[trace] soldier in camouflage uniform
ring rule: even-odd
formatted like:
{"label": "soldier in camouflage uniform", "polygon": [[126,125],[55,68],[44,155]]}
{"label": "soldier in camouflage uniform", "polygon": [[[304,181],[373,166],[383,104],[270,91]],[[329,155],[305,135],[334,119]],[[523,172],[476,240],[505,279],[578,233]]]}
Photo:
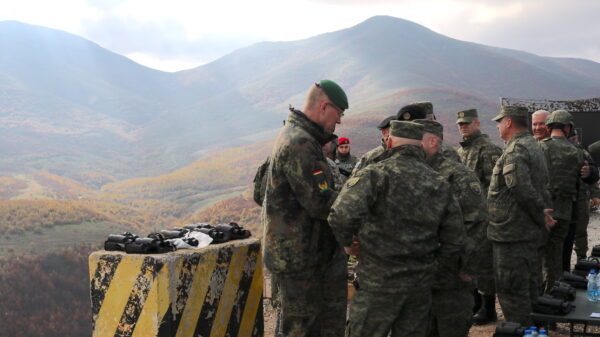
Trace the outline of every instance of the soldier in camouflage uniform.
{"label": "soldier in camouflage uniform", "polygon": [[[476,109],[461,111],[457,113],[457,123],[463,140],[460,144],[458,151],[461,162],[470,169],[474,171],[481,185],[486,196],[492,176],[492,172],[496,162],[502,153],[502,149],[491,141],[488,136],[480,132],[480,123]],[[476,269],[476,284],[478,291],[474,292],[476,306],[473,321],[475,325],[486,324],[497,320],[495,305],[495,286],[492,253],[492,243],[486,238],[481,246],[480,256],[482,257],[480,264]]]}
{"label": "soldier in camouflage uniform", "polygon": [[387,151],[372,164],[361,170],[347,181],[333,207],[328,219],[338,241],[348,251],[356,232],[361,243],[360,262],[358,267],[361,289],[354,295],[348,330],[349,337],[386,337],[391,329],[391,336],[423,337],[427,335],[427,328],[430,324],[431,288],[437,264],[440,277],[457,274],[464,243],[464,229],[459,207],[451,192],[449,184],[426,164],[424,151],[420,146],[424,128],[416,123],[392,121]]}
{"label": "soldier in camouflage uniform", "polygon": [[380,131],[382,136],[381,143],[380,145],[364,154],[361,158],[357,164],[354,169],[353,174],[373,162],[375,158],[382,154],[386,149],[386,145],[387,139],[389,135],[390,122],[393,120],[397,120],[397,115],[392,115],[383,120],[377,127]]}
{"label": "soldier in camouflage uniform", "polygon": [[[583,152],[569,141],[566,137],[574,125],[571,114],[564,110],[556,110],[547,117],[546,124],[551,133],[551,137],[544,139],[539,143],[544,152],[549,175],[549,183],[548,188],[552,197],[552,204],[554,211],[553,216],[558,222],[551,230],[545,245],[543,262],[544,280],[544,289],[548,293],[563,272],[563,250],[576,207],[580,176],[585,183],[590,178],[589,167],[585,161]],[[585,170],[585,175],[581,174]]]}
{"label": "soldier in camouflage uniform", "polygon": [[341,174],[338,166],[335,161],[337,144],[336,140],[332,140],[323,146],[323,152],[325,156],[326,160],[330,167],[332,172],[334,183],[334,189],[339,192],[347,178],[346,178]]}
{"label": "soldier in camouflage uniform", "polygon": [[286,124],[277,138],[271,156],[271,163],[267,169],[268,181],[263,205],[264,223],[263,253],[265,266],[276,277],[281,303],[281,332],[283,336],[343,336],[346,322],[346,257],[341,247],[337,243],[326,220],[337,193],[334,189],[332,172],[324,157],[322,146],[334,138],[335,125],[340,123],[343,112],[349,106],[345,93],[334,81],[322,80],[309,89],[303,112],[292,108]]}
{"label": "soldier in camouflage uniform", "polygon": [[347,137],[342,137],[338,139],[337,154],[335,162],[340,169],[340,171],[344,176],[344,181],[350,176],[352,172],[358,161],[358,158],[350,153],[350,141]]}
{"label": "soldier in camouflage uniform", "polygon": [[427,157],[427,163],[450,183],[452,192],[459,204],[463,216],[465,235],[465,251],[461,260],[462,264],[459,273],[452,275],[444,274],[443,278],[438,278],[434,281],[432,291],[432,306],[433,322],[429,337],[466,337],[471,326],[473,314],[472,310],[474,301],[472,294],[474,286],[471,280],[479,263],[480,246],[486,237],[485,229],[487,229],[487,207],[482,187],[474,172],[462,164],[443,155],[441,148],[443,137],[443,128],[441,124],[435,121],[427,120],[418,120],[414,122],[424,126],[423,146]]}
{"label": "soldier in camouflage uniform", "polygon": [[530,313],[533,305],[537,300],[539,288],[537,275],[539,238],[544,230],[549,230],[555,222],[549,214],[551,201],[547,188],[548,175],[542,150],[527,129],[528,110],[524,107],[503,106],[499,115],[492,119],[497,122],[501,138],[507,142],[507,146],[495,165],[488,193],[488,206],[490,221],[487,234],[493,245],[494,267],[497,293],[506,321],[517,322],[524,326],[531,325]]}
{"label": "soldier in camouflage uniform", "polygon": [[[442,144],[441,153],[447,158],[455,161],[460,162],[460,158],[458,153],[456,149],[444,142]],[[419,102],[411,103],[420,106],[426,111],[426,117],[425,119],[429,120],[436,121],[436,117],[433,111],[433,103],[426,101],[422,101],[424,102]]]}

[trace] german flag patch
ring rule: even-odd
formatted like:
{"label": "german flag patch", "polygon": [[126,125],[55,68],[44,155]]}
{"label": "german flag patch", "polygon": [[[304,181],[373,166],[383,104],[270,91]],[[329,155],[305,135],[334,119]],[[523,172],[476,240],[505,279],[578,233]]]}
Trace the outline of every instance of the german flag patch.
{"label": "german flag patch", "polygon": [[326,176],[323,170],[320,169],[313,172],[312,173],[315,178],[320,193],[324,193],[330,190],[332,190],[331,189],[328,184]]}

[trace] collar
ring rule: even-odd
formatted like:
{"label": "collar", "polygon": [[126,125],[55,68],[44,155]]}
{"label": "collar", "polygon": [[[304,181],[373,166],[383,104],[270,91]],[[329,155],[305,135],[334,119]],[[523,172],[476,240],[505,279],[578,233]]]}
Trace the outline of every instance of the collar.
{"label": "collar", "polygon": [[337,137],[335,135],[327,131],[320,125],[311,120],[301,111],[296,109],[290,108],[290,113],[286,125],[292,127],[297,127],[307,132],[314,138],[322,145],[323,145]]}

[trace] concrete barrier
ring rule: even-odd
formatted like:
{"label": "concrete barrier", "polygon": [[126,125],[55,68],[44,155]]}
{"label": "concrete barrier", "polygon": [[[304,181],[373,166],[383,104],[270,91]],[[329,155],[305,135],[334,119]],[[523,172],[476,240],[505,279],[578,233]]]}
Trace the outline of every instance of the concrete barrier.
{"label": "concrete barrier", "polygon": [[263,336],[263,318],[262,299],[263,277],[259,239],[250,238],[211,246],[198,250],[184,250],[163,254],[142,255],[103,251],[93,252],[89,258],[90,281],[94,337],[107,336],[178,336],[231,336]]}

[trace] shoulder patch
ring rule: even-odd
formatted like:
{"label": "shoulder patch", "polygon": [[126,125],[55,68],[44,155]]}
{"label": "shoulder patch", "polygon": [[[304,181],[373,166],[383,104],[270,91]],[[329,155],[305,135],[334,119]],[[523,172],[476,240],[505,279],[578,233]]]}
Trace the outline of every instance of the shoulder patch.
{"label": "shoulder patch", "polygon": [[351,187],[355,185],[360,179],[360,177],[352,177],[347,180],[346,185],[347,187]]}
{"label": "shoulder patch", "polygon": [[477,195],[481,195],[482,194],[482,190],[481,185],[479,182],[471,182],[469,185],[471,190]]}
{"label": "shoulder patch", "polygon": [[320,170],[313,171],[312,174],[315,178],[318,189],[319,187],[319,192],[322,193],[329,191],[331,189],[328,184],[326,176],[323,170],[319,169]]}

